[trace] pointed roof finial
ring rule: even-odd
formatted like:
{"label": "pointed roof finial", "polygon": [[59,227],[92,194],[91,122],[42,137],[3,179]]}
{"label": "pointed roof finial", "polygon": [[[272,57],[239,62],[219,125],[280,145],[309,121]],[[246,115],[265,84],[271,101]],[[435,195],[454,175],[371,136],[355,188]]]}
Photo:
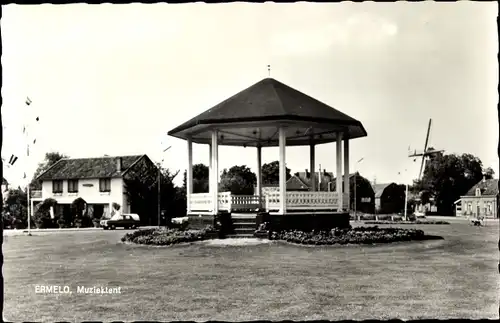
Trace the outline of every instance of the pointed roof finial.
{"label": "pointed roof finial", "polygon": [[268,77],[270,77],[271,73],[271,66],[269,65],[267,65],[268,69]]}

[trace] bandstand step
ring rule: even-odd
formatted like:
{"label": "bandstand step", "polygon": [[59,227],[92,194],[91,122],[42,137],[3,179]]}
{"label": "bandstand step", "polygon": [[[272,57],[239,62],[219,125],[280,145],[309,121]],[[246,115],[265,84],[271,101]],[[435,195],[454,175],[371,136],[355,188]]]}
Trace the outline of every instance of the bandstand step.
{"label": "bandstand step", "polygon": [[254,235],[252,234],[230,234],[232,235],[227,235],[226,238],[254,238]]}
{"label": "bandstand step", "polygon": [[234,228],[234,232],[237,234],[253,234],[256,230],[255,228],[251,228],[245,227],[247,228]]}
{"label": "bandstand step", "polygon": [[256,222],[242,222],[238,221],[240,222],[233,222],[233,227],[236,228],[252,228],[257,229],[257,227]]}

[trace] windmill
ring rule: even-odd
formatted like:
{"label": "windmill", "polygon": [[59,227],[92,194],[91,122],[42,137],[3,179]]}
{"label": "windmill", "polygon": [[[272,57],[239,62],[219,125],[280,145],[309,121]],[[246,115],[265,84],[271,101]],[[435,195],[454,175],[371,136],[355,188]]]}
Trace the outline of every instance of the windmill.
{"label": "windmill", "polygon": [[436,155],[436,154],[444,152],[444,150],[437,150],[433,148],[429,148],[428,146],[432,123],[432,119],[429,120],[429,121],[427,133],[425,143],[424,149],[423,151],[419,151],[415,150],[414,152],[409,151],[409,157],[415,157],[414,161],[416,161],[418,157],[422,157],[420,169],[418,179],[419,181],[421,178],[422,172],[424,168],[425,161],[430,157]]}

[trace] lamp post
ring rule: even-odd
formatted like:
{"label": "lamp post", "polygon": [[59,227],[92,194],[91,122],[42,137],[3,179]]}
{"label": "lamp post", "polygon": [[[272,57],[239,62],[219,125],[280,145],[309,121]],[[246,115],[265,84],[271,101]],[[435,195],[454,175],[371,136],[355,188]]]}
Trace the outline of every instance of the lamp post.
{"label": "lamp post", "polygon": [[[26,145],[26,160],[25,167],[24,178],[27,182],[26,186],[27,198],[27,218],[28,232],[28,236],[31,236],[31,215],[32,211],[31,206],[31,199],[30,194],[31,196],[30,182],[27,177],[26,170],[26,166],[28,165],[29,155],[30,139],[29,135],[29,131],[28,131],[30,123],[28,122],[31,118],[31,113],[26,113],[24,120],[23,127],[23,134],[25,135]],[[28,96],[25,102],[27,109],[31,105],[32,101]],[[37,123],[39,120],[38,115],[35,119]],[[36,139],[33,139],[33,145],[36,141]]]}
{"label": "lamp post", "polygon": [[[158,176],[157,180],[158,192],[158,196],[157,201],[158,199],[158,228],[161,228],[161,166],[165,160],[162,158],[161,162],[158,168]],[[165,149],[164,149],[162,153],[164,153],[172,147],[170,146]]]}
{"label": "lamp post", "polygon": [[357,161],[355,165],[354,178],[354,214],[356,217],[357,213],[357,174],[358,164],[364,160],[364,157],[363,157]]}
{"label": "lamp post", "polygon": [[[406,221],[408,220],[407,213],[408,195],[408,183],[406,183],[405,186],[405,196],[404,213],[404,220]],[[405,169],[404,172],[405,174],[407,171],[407,169]],[[399,172],[398,175],[401,175],[401,172]]]}

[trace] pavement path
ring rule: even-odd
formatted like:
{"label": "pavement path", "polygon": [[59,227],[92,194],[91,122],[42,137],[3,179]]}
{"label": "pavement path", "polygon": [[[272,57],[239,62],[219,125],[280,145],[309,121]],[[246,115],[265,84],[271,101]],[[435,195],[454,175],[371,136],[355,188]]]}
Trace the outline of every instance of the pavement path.
{"label": "pavement path", "polygon": [[[101,231],[105,231],[101,228],[89,227],[91,228],[74,228],[52,229],[31,229],[31,234],[49,234],[69,232],[78,232]],[[28,235],[28,229],[19,229],[21,230],[13,229],[3,229],[3,236],[7,236]],[[158,228],[155,226],[146,226],[144,227],[140,227],[141,229]],[[109,232],[113,232],[110,229]],[[120,230],[122,229],[117,229]],[[126,230],[129,231],[131,230]]]}

